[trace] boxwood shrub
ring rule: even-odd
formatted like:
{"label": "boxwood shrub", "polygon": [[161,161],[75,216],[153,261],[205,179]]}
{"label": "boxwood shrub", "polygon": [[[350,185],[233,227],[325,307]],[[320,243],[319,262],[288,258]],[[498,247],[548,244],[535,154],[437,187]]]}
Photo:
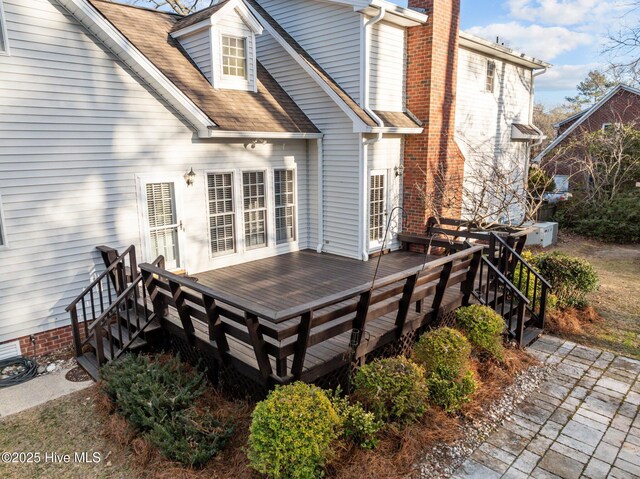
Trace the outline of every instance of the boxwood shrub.
{"label": "boxwood shrub", "polygon": [[270,478],[277,479],[311,479],[323,476],[323,468],[330,454],[330,445],[338,436],[341,421],[325,392],[320,388],[297,381],[291,385],[276,387],[263,402],[258,403],[252,414],[252,422],[250,428],[248,456],[252,468]]}
{"label": "boxwood shrub", "polygon": [[332,403],[341,420],[341,435],[345,440],[350,441],[358,445],[363,449],[375,449],[378,443],[377,434],[384,424],[383,422],[377,420],[374,413],[366,411],[360,403],[356,402],[351,402],[348,397],[343,396],[338,388],[331,398]]}
{"label": "boxwood shrub", "polygon": [[386,422],[410,423],[418,419],[426,412],[428,393],[425,378],[425,372],[423,368],[405,357],[378,359],[360,368],[354,376],[354,395],[364,405],[366,409],[374,413],[379,420]]}
{"label": "boxwood shrub", "polygon": [[503,334],[505,327],[505,322],[502,316],[489,307],[480,305],[473,305],[460,308],[456,311],[456,324],[464,333],[470,342],[477,350],[487,353],[495,359],[502,360],[504,356]]}

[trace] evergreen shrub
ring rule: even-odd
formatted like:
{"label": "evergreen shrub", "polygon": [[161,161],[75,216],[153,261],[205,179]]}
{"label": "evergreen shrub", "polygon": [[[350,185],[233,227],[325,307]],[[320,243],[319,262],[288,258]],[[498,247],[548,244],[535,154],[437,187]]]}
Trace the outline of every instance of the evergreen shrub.
{"label": "evergreen shrub", "polygon": [[374,413],[366,411],[362,405],[358,402],[352,403],[348,397],[341,396],[341,392],[338,388],[331,399],[335,410],[341,419],[341,435],[345,440],[350,441],[358,445],[363,449],[373,450],[379,442],[376,436],[378,432],[382,427],[383,423],[377,419]]}
{"label": "evergreen shrub", "polygon": [[480,305],[471,305],[471,306],[459,308],[456,312],[456,324],[464,333],[470,342],[476,349],[487,353],[495,359],[502,360],[504,356],[503,334],[505,327],[505,322],[502,316],[489,307]]}

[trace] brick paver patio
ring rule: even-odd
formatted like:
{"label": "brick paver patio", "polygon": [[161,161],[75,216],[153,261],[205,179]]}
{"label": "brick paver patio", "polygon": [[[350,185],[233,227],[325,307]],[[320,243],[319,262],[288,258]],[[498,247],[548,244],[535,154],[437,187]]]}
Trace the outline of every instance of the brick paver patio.
{"label": "brick paver patio", "polygon": [[554,368],[548,380],[519,406],[513,416],[491,435],[455,473],[453,478],[561,478],[565,479],[640,478],[640,362],[603,351],[582,346],[550,336],[544,336],[529,349],[531,353]]}

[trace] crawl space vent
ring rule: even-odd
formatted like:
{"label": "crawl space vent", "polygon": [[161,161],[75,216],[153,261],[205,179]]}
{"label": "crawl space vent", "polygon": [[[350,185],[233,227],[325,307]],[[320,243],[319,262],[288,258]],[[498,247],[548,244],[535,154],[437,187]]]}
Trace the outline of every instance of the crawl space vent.
{"label": "crawl space vent", "polygon": [[18,356],[21,356],[21,350],[19,341],[9,342],[11,343],[0,344],[0,360],[11,358]]}

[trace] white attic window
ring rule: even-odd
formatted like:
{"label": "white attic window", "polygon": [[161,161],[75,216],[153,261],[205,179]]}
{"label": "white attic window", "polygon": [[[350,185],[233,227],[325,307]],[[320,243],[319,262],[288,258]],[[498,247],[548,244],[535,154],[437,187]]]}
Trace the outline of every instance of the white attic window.
{"label": "white attic window", "polygon": [[496,69],[496,65],[495,61],[491,60],[487,60],[486,69],[485,92],[492,93],[494,92],[495,81]]}
{"label": "white attic window", "polygon": [[230,0],[206,19],[172,33],[172,37],[176,38],[212,85],[216,88],[252,91],[257,91],[257,64],[255,35],[262,34],[262,27],[241,0]]}
{"label": "white attic window", "polygon": [[0,0],[0,55],[7,55],[11,52],[9,50],[8,35],[6,25],[5,12],[4,14],[3,0]]}

